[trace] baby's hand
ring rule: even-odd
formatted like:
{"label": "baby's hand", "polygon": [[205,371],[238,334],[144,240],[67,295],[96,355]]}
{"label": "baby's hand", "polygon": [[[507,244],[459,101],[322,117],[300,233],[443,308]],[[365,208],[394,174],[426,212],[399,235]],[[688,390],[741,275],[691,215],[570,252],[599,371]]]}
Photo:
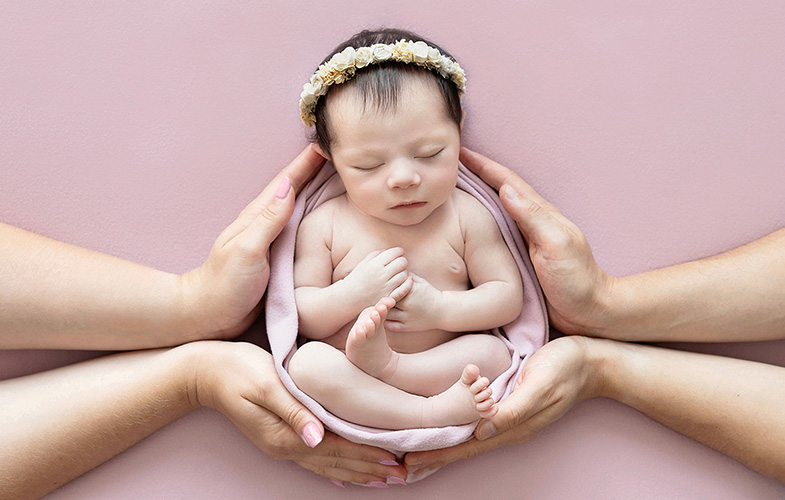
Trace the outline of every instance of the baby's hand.
{"label": "baby's hand", "polygon": [[412,286],[412,282],[407,269],[408,263],[405,257],[403,249],[399,247],[395,247],[382,251],[374,251],[368,254],[344,279],[351,293],[355,295],[362,308],[374,305],[380,298],[389,296],[398,301],[407,295]]}
{"label": "baby's hand", "polygon": [[442,316],[445,312],[441,306],[443,293],[423,278],[418,276],[413,273],[409,273],[412,284],[411,289],[402,299],[396,301],[395,307],[389,311],[384,327],[391,332],[412,332],[425,331],[440,328]]}

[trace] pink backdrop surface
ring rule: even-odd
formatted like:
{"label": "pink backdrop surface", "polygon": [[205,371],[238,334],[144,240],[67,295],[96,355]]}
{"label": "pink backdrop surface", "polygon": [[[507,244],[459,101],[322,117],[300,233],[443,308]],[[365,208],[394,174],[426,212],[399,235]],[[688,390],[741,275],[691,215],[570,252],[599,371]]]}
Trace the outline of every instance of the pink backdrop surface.
{"label": "pink backdrop surface", "polygon": [[[307,142],[296,108],[301,85],[331,48],[359,29],[383,25],[413,28],[452,51],[468,74],[466,144],[513,168],[585,230],[600,264],[614,274],[625,275],[716,253],[761,236],[785,224],[785,3],[776,0],[750,2],[702,1],[423,2],[419,0],[345,2],[295,2],[1,2],[0,7],[0,220],[35,232],[173,272],[185,272],[201,263],[218,233]],[[452,465],[418,484],[381,491],[356,488],[341,489],[290,462],[275,462],[260,452],[220,414],[209,410],[195,411],[52,494],[53,499],[212,498],[477,498],[783,498],[785,487],[617,403],[596,399],[579,405],[532,441]],[[17,376],[91,357],[97,352],[0,352],[0,378]],[[755,344],[681,345],[677,347],[785,365],[785,341]]]}

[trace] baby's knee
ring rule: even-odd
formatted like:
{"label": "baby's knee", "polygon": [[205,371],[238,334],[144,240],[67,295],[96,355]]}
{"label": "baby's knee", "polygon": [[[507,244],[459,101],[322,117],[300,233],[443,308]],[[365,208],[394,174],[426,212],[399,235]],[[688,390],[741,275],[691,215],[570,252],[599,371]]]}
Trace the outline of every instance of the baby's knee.
{"label": "baby's knee", "polygon": [[317,380],[324,376],[325,364],[330,358],[329,350],[334,348],[322,342],[308,342],[297,349],[289,363],[288,368],[288,372],[292,379],[302,390],[306,391],[306,386],[311,385],[312,380]]}
{"label": "baby's knee", "polygon": [[504,341],[494,335],[487,334],[478,337],[480,344],[477,348],[479,352],[483,353],[484,362],[480,365],[482,374],[492,380],[500,375],[510,367],[512,362],[512,357],[510,351]]}
{"label": "baby's knee", "polygon": [[300,390],[309,394],[324,386],[326,381],[333,379],[329,375],[335,371],[339,356],[344,357],[340,351],[324,342],[312,341],[305,344],[298,348],[289,363],[287,371]]}

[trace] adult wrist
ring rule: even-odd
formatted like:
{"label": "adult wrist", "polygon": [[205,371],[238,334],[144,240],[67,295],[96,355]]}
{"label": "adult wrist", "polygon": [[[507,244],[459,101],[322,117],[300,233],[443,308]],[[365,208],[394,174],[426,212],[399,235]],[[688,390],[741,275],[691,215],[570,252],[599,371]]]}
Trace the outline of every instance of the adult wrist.
{"label": "adult wrist", "polygon": [[603,397],[618,400],[619,396],[618,384],[619,378],[624,376],[626,359],[629,354],[625,352],[629,346],[622,342],[607,339],[587,338],[587,363],[591,368],[593,379],[589,397]]}
{"label": "adult wrist", "polygon": [[589,309],[590,313],[582,326],[585,333],[592,336],[612,338],[614,331],[618,329],[620,321],[629,301],[628,296],[629,288],[625,278],[618,278],[608,274],[603,271],[601,275],[597,277],[592,298],[592,305]]}
{"label": "adult wrist", "polygon": [[172,350],[177,355],[178,372],[181,377],[184,392],[192,409],[203,407],[216,408],[217,403],[215,399],[216,375],[216,366],[222,362],[222,342],[205,340],[188,343],[177,347]]}

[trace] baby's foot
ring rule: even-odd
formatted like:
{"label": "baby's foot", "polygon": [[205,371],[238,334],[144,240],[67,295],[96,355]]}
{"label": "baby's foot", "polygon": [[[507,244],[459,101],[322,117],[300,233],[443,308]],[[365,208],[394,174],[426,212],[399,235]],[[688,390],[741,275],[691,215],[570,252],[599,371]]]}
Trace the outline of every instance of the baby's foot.
{"label": "baby's foot", "polygon": [[346,356],[353,364],[372,376],[385,382],[389,381],[397,368],[398,354],[389,347],[386,336],[386,332],[383,325],[389,311],[394,306],[395,301],[389,297],[384,297],[378,301],[375,306],[367,308],[361,312],[357,320],[349,332],[346,344]]}
{"label": "baby's foot", "polygon": [[493,398],[489,380],[485,377],[480,377],[479,367],[470,363],[464,369],[459,380],[452,386],[442,393],[428,398],[423,415],[423,427],[440,427],[448,425],[456,425],[469,423],[484,418],[490,418],[496,414],[498,409]]}

